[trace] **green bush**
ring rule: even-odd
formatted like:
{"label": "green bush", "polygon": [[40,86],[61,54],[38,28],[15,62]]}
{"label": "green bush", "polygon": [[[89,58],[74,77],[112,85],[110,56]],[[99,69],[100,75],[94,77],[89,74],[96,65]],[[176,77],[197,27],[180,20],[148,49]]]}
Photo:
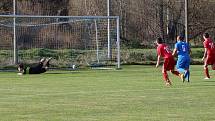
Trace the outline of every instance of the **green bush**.
{"label": "green bush", "polygon": [[193,48],[191,51],[191,58],[197,58],[195,59],[202,58],[204,54],[204,49],[202,48]]}
{"label": "green bush", "polygon": [[[42,48],[38,48],[36,49],[20,50],[18,51],[19,55],[19,59],[20,59],[26,63],[31,63],[38,62],[38,60],[42,57],[52,57],[54,58],[52,62],[54,66],[58,65],[66,67],[70,66],[66,64],[72,63],[72,64],[76,63],[81,64],[86,64],[87,61],[97,57],[93,54],[95,52],[91,52],[86,50],[82,50],[66,49],[58,50]],[[155,64],[156,62],[157,56],[156,49],[121,49],[121,63],[124,64]],[[203,57],[204,49],[202,48],[192,48],[191,59],[192,59],[191,64],[201,64],[203,63],[201,59]],[[8,66],[7,63],[13,61],[12,51],[10,50],[1,50],[0,53],[0,66]]]}
{"label": "green bush", "polygon": [[[155,64],[157,59],[157,56],[156,49],[125,49],[127,50],[122,50],[121,53],[121,59],[123,64]],[[202,58],[204,53],[204,49],[202,48],[192,48],[191,57],[191,64],[202,64],[202,62],[201,58]]]}
{"label": "green bush", "polygon": [[123,64],[149,64],[154,63],[154,60],[155,62],[157,57],[156,50],[154,49],[129,49],[125,50],[122,50],[121,53],[121,60]]}

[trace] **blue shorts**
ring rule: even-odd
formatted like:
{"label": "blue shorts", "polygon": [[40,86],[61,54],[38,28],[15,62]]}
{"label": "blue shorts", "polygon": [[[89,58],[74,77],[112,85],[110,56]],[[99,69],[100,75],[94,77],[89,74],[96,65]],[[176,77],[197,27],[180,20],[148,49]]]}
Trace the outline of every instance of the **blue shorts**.
{"label": "blue shorts", "polygon": [[183,68],[181,69],[189,69],[190,63],[190,57],[178,57],[177,63],[176,66],[177,69]]}

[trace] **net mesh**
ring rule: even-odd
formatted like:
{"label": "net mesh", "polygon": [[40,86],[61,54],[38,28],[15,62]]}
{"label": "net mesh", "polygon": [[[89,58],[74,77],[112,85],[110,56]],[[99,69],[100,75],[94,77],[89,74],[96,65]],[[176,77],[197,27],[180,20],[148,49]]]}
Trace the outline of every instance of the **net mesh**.
{"label": "net mesh", "polygon": [[[52,63],[53,67],[72,67],[72,65],[83,66],[111,66],[116,65],[117,61],[117,43],[117,27],[115,18],[88,18],[90,19],[85,18],[53,17],[49,18],[33,17],[17,17],[16,20],[16,39],[18,55],[18,61],[26,63],[36,63],[40,58],[45,57],[53,57]],[[1,56],[5,56],[0,59],[0,65],[8,65],[13,64],[13,18],[2,18],[0,22],[0,32],[1,36],[0,39],[2,43],[1,45]],[[108,45],[108,22],[109,20],[110,34],[110,41]],[[108,51],[108,48],[112,48]]]}

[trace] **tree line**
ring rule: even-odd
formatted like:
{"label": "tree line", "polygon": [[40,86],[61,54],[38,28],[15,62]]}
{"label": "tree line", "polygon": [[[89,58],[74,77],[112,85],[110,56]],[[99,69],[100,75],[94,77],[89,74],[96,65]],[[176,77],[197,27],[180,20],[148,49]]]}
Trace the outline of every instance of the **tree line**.
{"label": "tree line", "polygon": [[[148,47],[153,44],[156,37],[160,36],[164,38],[168,43],[174,43],[176,36],[180,34],[184,34],[184,13],[184,0],[110,0],[110,16],[120,16],[120,37],[122,42],[125,46],[135,48]],[[25,15],[47,15],[70,16],[107,16],[107,0],[26,0],[16,0],[16,14]],[[215,2],[212,0],[188,0],[188,18],[189,38],[195,45],[199,45],[201,42],[201,37],[204,32],[209,32],[214,38],[215,28],[215,6]],[[0,5],[0,14],[13,14],[13,0],[1,0]]]}

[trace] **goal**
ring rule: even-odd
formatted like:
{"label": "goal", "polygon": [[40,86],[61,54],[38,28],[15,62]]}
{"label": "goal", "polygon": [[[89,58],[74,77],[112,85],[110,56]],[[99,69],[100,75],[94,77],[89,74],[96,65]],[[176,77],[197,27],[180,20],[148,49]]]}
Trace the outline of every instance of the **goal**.
{"label": "goal", "polygon": [[99,67],[103,67],[120,68],[120,50],[119,27],[119,16],[39,16],[5,15],[0,15],[0,41],[1,39],[0,65],[2,66],[15,64],[19,62],[29,63],[33,63],[38,62],[39,59],[43,57],[52,57],[53,59],[52,63],[54,67],[74,67],[74,65],[78,66]]}

